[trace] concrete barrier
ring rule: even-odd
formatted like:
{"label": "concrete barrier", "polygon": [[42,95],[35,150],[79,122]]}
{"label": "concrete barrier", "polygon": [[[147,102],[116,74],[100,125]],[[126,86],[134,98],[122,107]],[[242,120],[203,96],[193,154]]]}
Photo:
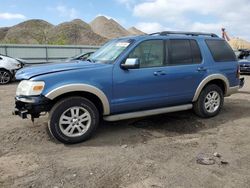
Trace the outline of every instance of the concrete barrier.
{"label": "concrete barrier", "polygon": [[36,63],[37,62],[45,62],[64,59],[77,55],[81,53],[85,53],[95,51],[99,48],[99,46],[77,45],[35,45],[15,44],[0,44],[0,54],[6,55],[11,57],[24,59],[30,62]]}

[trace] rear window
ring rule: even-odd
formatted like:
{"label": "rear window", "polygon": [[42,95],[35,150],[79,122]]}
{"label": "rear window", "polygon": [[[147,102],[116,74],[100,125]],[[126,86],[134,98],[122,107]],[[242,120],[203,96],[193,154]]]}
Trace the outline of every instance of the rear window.
{"label": "rear window", "polygon": [[236,57],[233,51],[227,42],[223,40],[206,40],[207,45],[213,57],[214,61],[218,62],[235,61],[236,61]]}

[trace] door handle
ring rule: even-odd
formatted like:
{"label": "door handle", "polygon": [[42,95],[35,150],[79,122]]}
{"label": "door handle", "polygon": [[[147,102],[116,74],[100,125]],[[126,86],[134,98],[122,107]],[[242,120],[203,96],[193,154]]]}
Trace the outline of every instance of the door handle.
{"label": "door handle", "polygon": [[197,71],[202,72],[203,71],[207,71],[207,68],[203,67],[199,67],[198,66]]}
{"label": "door handle", "polygon": [[155,71],[154,74],[155,76],[162,75],[166,75],[166,72],[164,71]]}

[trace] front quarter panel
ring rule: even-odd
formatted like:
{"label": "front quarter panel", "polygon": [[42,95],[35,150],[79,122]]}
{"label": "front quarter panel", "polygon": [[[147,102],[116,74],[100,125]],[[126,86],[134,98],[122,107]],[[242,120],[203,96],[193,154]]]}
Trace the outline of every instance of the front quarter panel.
{"label": "front quarter panel", "polygon": [[8,57],[2,56],[1,55],[2,59],[1,61],[0,59],[0,68],[4,68],[4,69],[12,71],[10,70],[16,70],[20,68],[18,65],[21,64],[16,60]]}
{"label": "front quarter panel", "polygon": [[[109,107],[110,101],[108,100],[112,98],[112,73],[113,65],[107,65],[97,68],[90,69],[84,70],[84,69],[53,73],[34,77],[30,80],[39,81],[45,81],[45,87],[41,95],[47,96],[53,100],[55,98],[64,93],[62,91],[66,93],[74,91],[84,91],[84,86],[87,88],[95,88],[95,92],[102,93],[97,97],[101,98],[102,102],[104,97],[104,106],[108,105],[108,108],[106,108],[105,115],[109,112]],[[91,92],[96,95],[93,90],[86,89],[87,92]],[[61,90],[61,88],[67,88],[68,89]]]}

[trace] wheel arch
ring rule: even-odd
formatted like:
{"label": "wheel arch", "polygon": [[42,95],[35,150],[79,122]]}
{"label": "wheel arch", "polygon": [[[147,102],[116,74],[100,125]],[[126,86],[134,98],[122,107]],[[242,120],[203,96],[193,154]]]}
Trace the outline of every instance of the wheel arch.
{"label": "wheel arch", "polygon": [[[103,114],[104,115],[109,115],[110,113],[110,107],[108,99],[104,93],[98,88],[94,86],[86,84],[68,84],[70,85],[65,85],[54,89],[45,95],[45,97],[49,98],[51,100],[56,102],[57,101],[68,96],[82,96],[88,99],[96,105]],[[101,106],[101,110],[100,108]]]}
{"label": "wheel arch", "polygon": [[198,98],[201,92],[206,85],[211,84],[215,84],[219,86],[222,90],[225,96],[226,96],[229,88],[229,82],[228,80],[224,75],[220,74],[212,74],[214,75],[210,75],[203,79],[202,81],[197,88],[194,96],[192,101],[195,102]]}
{"label": "wheel arch", "polygon": [[0,67],[0,70],[10,72],[8,73],[12,74],[11,71],[3,67]]}

